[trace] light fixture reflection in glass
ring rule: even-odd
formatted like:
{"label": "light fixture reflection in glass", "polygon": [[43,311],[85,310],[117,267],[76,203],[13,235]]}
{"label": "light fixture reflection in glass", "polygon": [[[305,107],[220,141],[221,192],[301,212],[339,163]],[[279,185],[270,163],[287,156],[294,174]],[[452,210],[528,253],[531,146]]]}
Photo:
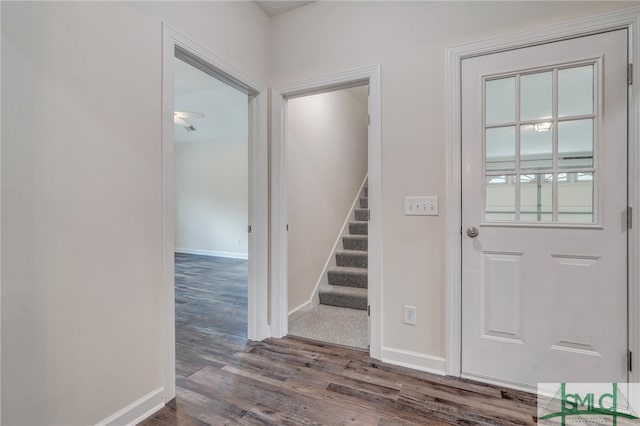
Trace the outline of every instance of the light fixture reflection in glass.
{"label": "light fixture reflection in glass", "polygon": [[549,131],[552,127],[552,122],[541,122],[543,123],[538,123],[534,124],[534,127],[535,131],[540,132],[545,132]]}

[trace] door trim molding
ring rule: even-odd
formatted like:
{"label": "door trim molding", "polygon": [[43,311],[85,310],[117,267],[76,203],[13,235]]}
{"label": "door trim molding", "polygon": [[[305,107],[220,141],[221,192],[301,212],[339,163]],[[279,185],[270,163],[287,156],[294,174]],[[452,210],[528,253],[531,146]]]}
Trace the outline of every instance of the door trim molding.
{"label": "door trim molding", "polygon": [[175,297],[174,256],[175,242],[174,146],[173,112],[174,108],[174,60],[176,47],[196,60],[199,64],[249,95],[249,221],[253,226],[253,232],[249,237],[249,268],[248,311],[248,339],[261,340],[269,336],[268,317],[268,149],[267,127],[268,107],[266,85],[258,81],[169,25],[163,23],[162,80],[162,153],[161,177],[162,249],[161,253],[162,273],[161,314],[163,319],[162,334],[164,399],[165,403],[175,397]]}
{"label": "door trim molding", "polygon": [[282,337],[288,333],[287,262],[287,232],[286,163],[284,154],[286,145],[285,125],[287,112],[286,99],[362,85],[368,83],[370,88],[369,101],[370,125],[368,135],[368,176],[369,208],[372,213],[369,224],[369,244],[368,295],[371,308],[371,316],[370,357],[381,359],[382,337],[382,259],[383,253],[382,234],[381,127],[380,65],[366,67],[281,85],[272,91],[271,130],[271,193],[272,197],[271,248],[271,299],[271,334],[275,337]]}
{"label": "door trim molding", "polygon": [[[462,355],[461,346],[461,310],[462,262],[461,252],[462,242],[461,153],[461,67],[464,59],[584,36],[620,29],[627,29],[629,36],[629,62],[637,64],[640,57],[640,6],[569,22],[540,29],[452,47],[447,50],[448,147],[447,154],[447,205],[446,232],[447,303],[446,332],[446,371],[449,375],[460,376]],[[640,328],[632,326],[640,322],[640,252],[640,233],[638,229],[638,206],[640,198],[640,185],[634,183],[636,177],[640,177],[640,76],[639,65],[634,65],[634,83],[629,89],[629,184],[629,205],[634,207],[634,229],[629,230],[629,263],[629,297],[628,301],[629,347],[634,353],[634,365],[640,365]],[[630,381],[638,381],[640,375],[637,368],[630,376]]]}

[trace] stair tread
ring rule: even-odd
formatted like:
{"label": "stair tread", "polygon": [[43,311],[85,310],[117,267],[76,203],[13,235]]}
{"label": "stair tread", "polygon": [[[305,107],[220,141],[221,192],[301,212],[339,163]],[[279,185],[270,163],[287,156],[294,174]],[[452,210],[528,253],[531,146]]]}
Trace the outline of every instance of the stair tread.
{"label": "stair tread", "polygon": [[340,266],[330,267],[329,271],[333,271],[333,272],[350,274],[361,275],[367,275],[367,268],[355,267]]}
{"label": "stair tread", "polygon": [[366,288],[351,287],[330,285],[331,284],[320,285],[319,292],[322,293],[330,293],[342,295],[356,296],[360,296],[367,297],[368,293],[368,289]]}
{"label": "stair tread", "polygon": [[368,235],[356,234],[347,234],[349,235],[344,235],[343,238],[349,238],[366,240],[368,237]]}
{"label": "stair tread", "polygon": [[354,309],[365,310],[367,309],[368,301],[368,294],[367,289],[363,288],[344,287],[334,286],[325,284],[320,287],[319,292],[320,303],[326,305],[342,307]]}
{"label": "stair tread", "polygon": [[368,251],[364,250],[360,250],[338,249],[337,251],[336,249],[336,254],[352,255],[366,257],[364,256],[368,256]]}

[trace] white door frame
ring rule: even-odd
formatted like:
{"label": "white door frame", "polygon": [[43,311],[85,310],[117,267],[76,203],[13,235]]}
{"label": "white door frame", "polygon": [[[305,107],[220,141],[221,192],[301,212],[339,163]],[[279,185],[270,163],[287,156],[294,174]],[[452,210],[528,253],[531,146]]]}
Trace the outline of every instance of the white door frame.
{"label": "white door frame", "polygon": [[[461,116],[461,67],[464,59],[578,37],[619,29],[627,29],[629,36],[629,63],[634,64],[633,75],[634,84],[629,86],[629,123],[628,194],[629,206],[633,207],[633,229],[629,230],[628,245],[628,269],[629,284],[628,303],[629,347],[633,352],[633,365],[640,365],[640,327],[634,325],[640,321],[640,234],[638,230],[638,209],[640,205],[640,186],[635,182],[640,173],[640,77],[638,61],[640,57],[640,6],[536,30],[449,48],[447,80],[448,92],[448,134],[447,209],[446,235],[447,245],[447,345],[447,374],[457,376],[461,375],[461,341],[462,231],[461,215],[462,211]],[[639,381],[640,375],[637,368],[630,374],[630,382]]]}
{"label": "white door frame", "polygon": [[287,173],[286,154],[286,99],[365,84],[370,85],[369,108],[370,124],[368,134],[368,183],[370,218],[368,252],[368,297],[371,310],[370,321],[370,357],[380,359],[382,342],[382,229],[381,174],[381,122],[380,89],[380,66],[376,65],[283,85],[272,91],[271,98],[271,193],[272,200],[271,243],[271,335],[275,337],[284,337],[288,331],[287,233],[287,208],[286,179]]}
{"label": "white door frame", "polygon": [[162,265],[163,287],[162,300],[163,332],[164,403],[175,397],[175,278],[174,274],[175,222],[174,153],[174,126],[173,122],[174,100],[174,60],[176,47],[196,59],[222,79],[249,95],[249,223],[253,227],[249,237],[248,336],[249,340],[260,340],[269,337],[268,316],[268,152],[268,95],[265,84],[259,82],[199,44],[167,25],[163,23],[162,96]]}

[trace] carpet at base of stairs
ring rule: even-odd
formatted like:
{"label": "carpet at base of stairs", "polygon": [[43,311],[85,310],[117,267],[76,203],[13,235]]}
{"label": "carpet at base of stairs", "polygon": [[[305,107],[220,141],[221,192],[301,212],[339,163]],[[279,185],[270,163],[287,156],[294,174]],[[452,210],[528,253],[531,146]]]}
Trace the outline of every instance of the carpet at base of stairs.
{"label": "carpet at base of stairs", "polygon": [[325,305],[317,305],[310,310],[304,312],[290,323],[289,330],[289,334],[316,340],[364,349],[368,349],[368,317],[366,311]]}

